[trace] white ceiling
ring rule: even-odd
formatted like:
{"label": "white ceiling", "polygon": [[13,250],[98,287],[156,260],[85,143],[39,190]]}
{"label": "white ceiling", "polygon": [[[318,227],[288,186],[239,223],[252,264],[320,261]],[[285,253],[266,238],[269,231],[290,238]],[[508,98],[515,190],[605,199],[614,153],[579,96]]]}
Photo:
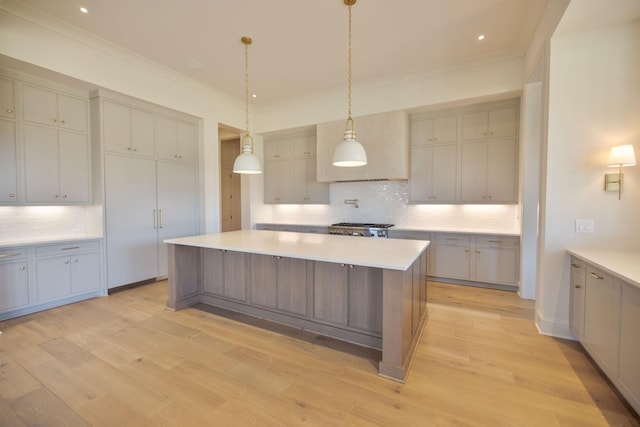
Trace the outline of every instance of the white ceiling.
{"label": "white ceiling", "polygon": [[[257,94],[256,103],[269,103],[328,90],[346,88],[347,70],[347,25],[348,7],[340,0],[24,0],[19,0],[70,24],[238,98],[244,99],[244,47],[239,39],[246,35],[254,38],[249,50],[250,91]],[[523,55],[548,0],[360,0],[353,7],[353,85],[426,72],[441,67],[511,55]],[[89,14],[79,12],[80,5],[88,8]],[[485,34],[485,41],[477,41],[478,34]]]}

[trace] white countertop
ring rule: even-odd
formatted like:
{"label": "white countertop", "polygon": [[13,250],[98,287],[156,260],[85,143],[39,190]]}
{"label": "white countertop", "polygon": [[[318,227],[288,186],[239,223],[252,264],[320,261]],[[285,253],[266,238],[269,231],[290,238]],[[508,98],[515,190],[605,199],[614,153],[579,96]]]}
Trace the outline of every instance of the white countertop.
{"label": "white countertop", "polygon": [[45,236],[22,238],[16,238],[5,240],[0,240],[0,248],[37,245],[40,244],[61,243],[73,241],[78,241],[102,239],[104,237],[99,235],[77,234],[71,235]]}
{"label": "white countertop", "polygon": [[[521,233],[516,227],[492,228],[451,227],[431,226],[417,226],[395,225],[388,230],[392,231],[411,231],[426,232],[449,233],[475,234],[488,235],[515,236],[519,237]],[[268,222],[259,222],[255,224],[300,227],[327,227],[331,224],[300,223],[281,221],[272,221]]]}
{"label": "white countertop", "polygon": [[601,269],[610,274],[635,286],[640,287],[640,252],[617,251],[605,250],[583,249],[569,249],[568,253]]}
{"label": "white countertop", "polygon": [[258,230],[241,230],[236,231],[172,239],[165,240],[166,243],[206,248],[223,249],[242,252],[289,257],[318,261],[338,263],[406,271],[430,243],[428,241],[355,237],[334,235]]}

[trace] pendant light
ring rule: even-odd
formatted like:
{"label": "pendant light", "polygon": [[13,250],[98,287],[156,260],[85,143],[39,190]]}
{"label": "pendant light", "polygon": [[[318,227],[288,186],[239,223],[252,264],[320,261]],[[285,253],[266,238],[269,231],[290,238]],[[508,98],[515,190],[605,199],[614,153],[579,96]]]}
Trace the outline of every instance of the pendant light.
{"label": "pendant light", "polygon": [[333,165],[340,167],[353,167],[362,166],[367,164],[367,156],[364,148],[356,139],[356,134],[354,130],[354,122],[351,113],[352,100],[351,95],[352,73],[352,15],[351,6],[355,4],[357,0],[344,0],[344,4],[348,6],[348,100],[348,117],[346,123],[346,128],[343,139],[334,150]]}
{"label": "pendant light", "polygon": [[235,160],[233,168],[233,173],[246,174],[261,174],[262,172],[260,161],[253,152],[254,141],[249,131],[249,85],[248,62],[248,47],[252,42],[251,38],[246,36],[241,38],[241,42],[245,45],[245,117],[245,133],[242,139],[242,152]]}

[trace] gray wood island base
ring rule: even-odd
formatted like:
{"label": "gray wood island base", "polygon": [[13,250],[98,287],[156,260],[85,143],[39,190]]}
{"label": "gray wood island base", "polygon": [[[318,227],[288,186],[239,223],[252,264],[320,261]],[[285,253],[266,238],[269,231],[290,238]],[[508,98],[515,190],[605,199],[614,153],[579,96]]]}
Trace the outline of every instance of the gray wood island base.
{"label": "gray wood island base", "polygon": [[311,331],[320,334],[381,350],[383,359],[379,362],[379,375],[404,383],[427,316],[427,241],[364,238],[257,230],[243,230],[168,240],[169,282],[168,308],[175,310],[202,303]]}

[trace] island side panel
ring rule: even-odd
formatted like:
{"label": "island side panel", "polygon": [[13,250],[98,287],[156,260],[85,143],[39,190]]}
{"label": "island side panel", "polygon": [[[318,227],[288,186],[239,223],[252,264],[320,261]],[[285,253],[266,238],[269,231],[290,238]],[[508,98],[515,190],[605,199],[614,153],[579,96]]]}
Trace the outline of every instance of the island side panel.
{"label": "island side panel", "polygon": [[201,249],[197,247],[187,246],[172,244],[168,244],[168,294],[167,307],[171,309],[176,310],[198,303],[202,292],[202,270]]}
{"label": "island side panel", "polygon": [[[423,273],[426,269],[426,256],[419,256],[409,269],[405,271],[383,269],[383,345],[382,360],[379,365],[379,375],[399,381],[404,382],[420,338],[426,319],[427,313],[425,308],[418,316],[414,317],[414,310],[421,311],[421,298],[426,298],[426,291],[415,290],[415,286],[426,287],[426,277]],[[419,283],[415,283],[417,278]]]}

